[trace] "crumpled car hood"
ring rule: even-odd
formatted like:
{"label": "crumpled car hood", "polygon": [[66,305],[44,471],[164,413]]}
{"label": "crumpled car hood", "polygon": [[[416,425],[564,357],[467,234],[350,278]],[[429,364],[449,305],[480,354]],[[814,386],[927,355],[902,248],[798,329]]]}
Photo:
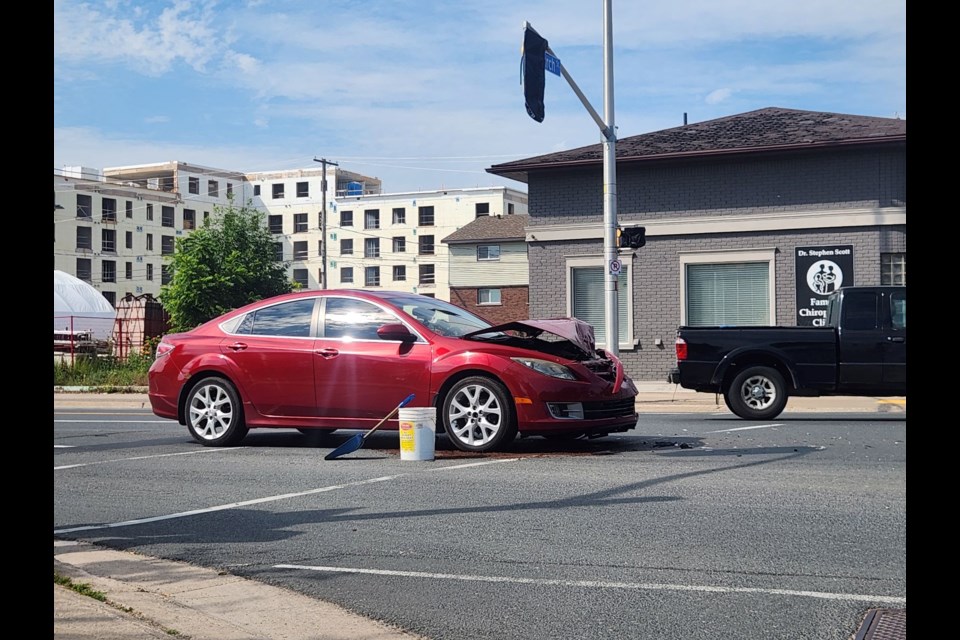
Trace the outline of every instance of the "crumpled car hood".
{"label": "crumpled car hood", "polygon": [[[614,354],[596,349],[594,331],[590,324],[572,317],[557,318],[516,321],[465,334],[462,338],[501,344],[540,351],[546,353],[575,360],[598,376],[611,384],[611,393],[615,394],[619,393],[623,384],[628,381],[635,394],[635,388],[626,375],[621,361]],[[563,340],[537,339],[542,333],[550,333]],[[513,336],[506,331],[522,332],[523,337]]]}
{"label": "crumpled car hood", "polygon": [[592,325],[576,318],[565,317],[563,318],[537,319],[530,319],[519,321],[514,321],[466,334],[462,338],[469,338],[497,332],[518,331],[534,338],[545,332],[550,333],[565,339],[580,349],[587,358],[597,358],[594,331]]}

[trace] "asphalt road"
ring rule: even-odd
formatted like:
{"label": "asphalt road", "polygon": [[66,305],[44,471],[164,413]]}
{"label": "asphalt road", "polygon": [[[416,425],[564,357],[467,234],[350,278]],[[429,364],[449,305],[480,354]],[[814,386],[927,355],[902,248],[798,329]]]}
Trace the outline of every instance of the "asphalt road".
{"label": "asphalt road", "polygon": [[904,413],[786,413],[770,423],[745,422],[726,413],[642,414],[635,432],[598,440],[562,443],[530,438],[497,455],[464,455],[439,439],[434,462],[400,461],[396,433],[375,433],[362,450],[334,462],[321,459],[335,444],[318,448],[296,431],[251,432],[240,448],[210,450],[193,442],[183,427],[139,409],[55,411],[54,535],[212,568],[295,590],[434,639],[554,640],[767,638],[849,640],[872,607],[906,608],[906,421]]}

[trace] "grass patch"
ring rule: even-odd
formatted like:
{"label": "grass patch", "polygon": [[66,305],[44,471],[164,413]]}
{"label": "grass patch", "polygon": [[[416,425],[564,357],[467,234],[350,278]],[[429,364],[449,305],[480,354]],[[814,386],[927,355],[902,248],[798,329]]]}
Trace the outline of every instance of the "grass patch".
{"label": "grass patch", "polygon": [[142,355],[134,355],[122,361],[112,356],[100,356],[93,354],[80,354],[75,356],[72,364],[67,359],[54,362],[54,386],[88,386],[103,387],[105,392],[131,386],[148,386],[148,370],[153,361],[152,356]]}
{"label": "grass patch", "polygon": [[106,604],[118,610],[131,615],[158,628],[168,635],[177,637],[181,637],[185,640],[189,640],[190,637],[182,634],[176,630],[168,628],[151,621],[147,620],[140,614],[130,607],[122,606],[109,600],[105,593],[93,589],[89,584],[83,583],[75,582],[69,577],[62,575],[54,571],[54,580],[55,584],[63,586],[85,596],[90,597]]}
{"label": "grass patch", "polygon": [[64,586],[82,595],[90,597],[103,602],[107,601],[106,594],[95,590],[88,584],[75,582],[70,578],[54,572],[54,582],[59,585]]}

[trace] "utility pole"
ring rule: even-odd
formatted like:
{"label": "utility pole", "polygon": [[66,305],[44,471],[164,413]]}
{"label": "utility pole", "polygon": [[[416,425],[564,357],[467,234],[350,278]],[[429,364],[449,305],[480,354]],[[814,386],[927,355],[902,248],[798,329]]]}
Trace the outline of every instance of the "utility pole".
{"label": "utility pole", "polygon": [[[619,308],[618,285],[622,265],[619,260],[618,241],[616,165],[616,128],[614,120],[612,0],[603,0],[603,18],[604,26],[603,41],[604,55],[603,59],[604,81],[604,119],[598,114],[544,39],[537,34],[533,41],[544,49],[546,69],[564,78],[598,126],[602,135],[603,157],[603,220],[604,290],[606,350],[619,357]],[[528,101],[528,113],[538,121],[543,119],[542,99],[543,75],[539,73],[539,113],[532,112]],[[527,29],[532,29],[525,20],[525,48]]]}
{"label": "utility pole", "polygon": [[321,163],[323,172],[321,185],[322,195],[322,208],[320,224],[321,232],[321,257],[322,261],[321,276],[321,289],[327,289],[327,244],[328,240],[326,231],[327,223],[327,165],[335,166],[339,166],[338,163],[322,158],[323,159],[314,158],[314,161]]}
{"label": "utility pole", "polygon": [[617,192],[616,169],[616,127],[614,121],[613,46],[612,29],[612,0],[604,0],[603,12],[604,30],[604,104],[605,126],[603,133],[604,185],[604,262],[605,284],[605,321],[606,347],[613,354],[619,356],[619,303],[618,282],[620,270],[617,241]]}

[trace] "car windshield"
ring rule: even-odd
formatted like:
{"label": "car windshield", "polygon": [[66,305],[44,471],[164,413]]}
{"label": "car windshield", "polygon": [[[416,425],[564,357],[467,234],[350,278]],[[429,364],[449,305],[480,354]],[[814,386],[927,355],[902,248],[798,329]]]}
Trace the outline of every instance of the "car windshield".
{"label": "car windshield", "polygon": [[431,331],[447,337],[461,337],[466,334],[490,327],[491,324],[466,310],[441,300],[419,296],[397,296],[383,295],[384,299],[418,320]]}

